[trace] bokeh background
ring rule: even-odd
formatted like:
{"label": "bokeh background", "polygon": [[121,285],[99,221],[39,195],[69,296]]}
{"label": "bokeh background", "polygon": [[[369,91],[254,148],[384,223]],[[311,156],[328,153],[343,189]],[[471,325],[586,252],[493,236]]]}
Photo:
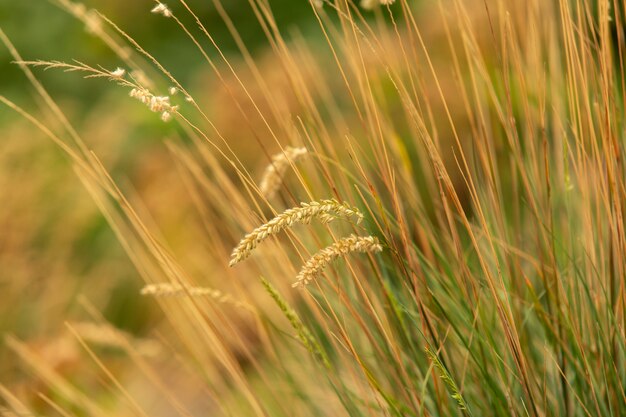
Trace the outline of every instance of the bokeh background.
{"label": "bokeh background", "polygon": [[[53,143],[10,109],[0,106],[0,336],[14,335],[58,369],[70,374],[80,361],[74,347],[58,348],[67,342],[66,321],[92,320],[85,306],[92,306],[116,327],[139,337],[161,319],[154,303],[138,295],[142,282],[108,224],[76,176],[68,159]],[[164,142],[176,134],[176,128],[162,122],[139,103],[127,98],[127,91],[103,80],[85,80],[78,74],[52,70],[34,69],[37,75],[91,148],[99,155],[117,181],[136,195],[168,241],[181,255],[199,252],[185,249],[198,241],[191,204],[183,191]],[[205,62],[179,28],[162,17],[149,13],[154,4],[151,0],[89,0],[84,5],[96,8],[115,22],[167,67],[183,84],[190,85],[202,98],[202,105],[228,125],[234,121],[222,99],[224,95]],[[26,60],[76,60],[114,70],[121,63],[99,40],[85,31],[83,24],[48,0],[0,0],[0,26]],[[0,46],[0,93],[42,120],[51,121],[24,75],[14,63],[5,46]],[[247,45],[262,65],[267,46],[261,27],[246,0],[226,0],[224,5]],[[312,29],[316,24],[307,1],[273,0],[274,15],[283,27],[316,41]],[[2,340],[0,344],[0,382],[19,392],[33,392],[32,377]],[[192,0],[188,3],[198,13],[225,53],[237,62],[235,45],[211,2]],[[277,76],[275,87],[282,88]],[[187,256],[188,263],[193,267],[194,261]]]}
{"label": "bokeh background", "polygon": [[[142,280],[115,234],[59,148],[15,112],[0,105],[0,339],[0,383],[32,404],[38,404],[37,391],[53,396],[41,379],[44,365],[94,396],[97,403],[116,403],[97,368],[64,324],[105,322],[141,342],[158,341],[170,355],[159,370],[202,416],[208,409],[202,383],[179,373],[173,356],[180,351],[166,335],[173,335],[154,299],[141,297]],[[177,164],[185,158],[173,158],[172,151],[189,150],[191,154],[201,148],[185,147],[187,138],[176,123],[165,123],[139,102],[128,97],[128,90],[102,79],[82,79],[80,74],[34,68],[34,72],[43,83],[145,221],[192,278],[191,282],[217,284],[229,294],[231,287],[250,283],[232,283],[212,271],[206,255],[212,248],[207,233]],[[200,107],[209,115],[247,169],[257,176],[266,165],[254,141],[272,143],[263,122],[251,107],[237,111],[235,103],[249,103],[246,95],[250,93],[272,126],[281,126],[268,109],[269,105],[210,0],[186,0],[210,31],[248,89],[245,93],[205,38],[202,43],[226,78],[219,80],[190,40],[172,21],[150,13],[153,0],[88,0],[84,5],[99,9],[148,51],[193,93]],[[77,20],[48,0],[0,0],[0,26],[26,60],[80,61],[112,70],[123,64]],[[453,137],[448,121],[449,113],[464,145],[472,145],[469,115],[458,89],[444,27],[431,10],[420,13],[419,6],[436,8],[436,2],[415,1],[419,24],[437,73],[438,86],[426,80],[419,90],[432,108],[432,122],[443,149],[452,149]],[[304,83],[319,82],[335,100],[343,122],[359,136],[357,119],[347,110],[351,105],[348,94],[333,94],[342,80],[333,70],[332,59],[326,44],[307,0],[269,0],[283,38],[296,47],[303,38],[311,49],[295,55]],[[281,115],[300,115],[302,109],[265,37],[264,33],[247,0],[221,0],[251,53]],[[55,130],[60,130],[4,47],[0,45],[0,92]],[[131,363],[121,350],[105,344],[95,354],[131,388],[133,398],[151,405],[157,399],[154,393],[145,393]],[[365,50],[362,55],[369,75],[378,82],[392,123],[397,116],[398,137],[411,133],[402,122],[403,109],[386,77],[386,62],[378,62]],[[483,9],[483,0],[467,0],[469,20],[475,29],[477,49],[484,49],[485,68],[498,68],[499,57],[493,54],[493,35]],[[402,55],[391,37],[382,37],[389,66],[403,69]],[[170,0],[170,6],[189,28],[195,27],[193,20],[181,10],[176,0]],[[362,12],[380,26],[381,33],[389,33],[381,14]],[[26,351],[36,354],[41,365],[25,364]],[[461,42],[463,31],[451,26],[450,38]],[[444,165],[457,166],[453,152],[444,155]],[[282,143],[296,143],[285,128]],[[464,184],[462,176],[451,174],[453,184]],[[467,205],[468,197],[458,190],[459,203]],[[523,8],[523,2],[511,1],[511,9]],[[497,158],[508,158],[503,149],[496,149]],[[503,189],[514,179],[502,176]],[[222,243],[232,249],[235,240]],[[244,124],[241,113],[251,116]],[[330,137],[341,137],[338,129]],[[219,223],[210,230],[220,231]],[[241,320],[244,330],[248,322]]]}

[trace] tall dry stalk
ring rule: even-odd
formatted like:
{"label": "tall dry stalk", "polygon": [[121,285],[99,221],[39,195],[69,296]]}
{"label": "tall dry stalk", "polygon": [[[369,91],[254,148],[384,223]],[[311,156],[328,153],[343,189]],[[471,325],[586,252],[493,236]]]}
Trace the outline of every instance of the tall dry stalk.
{"label": "tall dry stalk", "polygon": [[[221,415],[291,416],[342,415],[620,416],[626,408],[626,322],[625,152],[624,9],[620,2],[571,0],[510,2],[502,0],[443,0],[417,5],[407,0],[367,2],[371,15],[351,1],[311,2],[310,17],[324,46],[297,34],[286,38],[269,1],[249,0],[268,41],[264,61],[250,53],[222,0],[212,0],[240,52],[235,58],[227,53],[185,0],[152,9],[185,32],[216,81],[221,105],[233,113],[223,120],[239,120],[233,135],[194,96],[193,86],[182,85],[163,65],[106,17],[95,13],[102,25],[97,35],[115,52],[122,42],[135,50],[121,59],[120,68],[159,75],[147,85],[118,71],[105,71],[83,63],[42,63],[70,70],[74,66],[136,90],[132,95],[180,126],[182,138],[168,145],[199,221],[190,227],[204,227],[190,255],[169,247],[131,192],[116,181],[29,69],[40,62],[24,62],[3,31],[0,36],[64,132],[55,131],[5,98],[0,99],[60,146],[121,242],[145,284],[198,282],[247,302],[260,314],[248,314],[199,297],[157,298],[175,344],[176,359],[185,369],[178,378],[195,375],[211,402],[202,410]],[[242,155],[246,150],[282,174],[268,148],[292,149],[296,142],[316,156],[299,169],[282,197],[294,207],[286,211],[258,191],[265,189]],[[10,337],[9,346],[61,396],[58,407],[102,416],[108,412],[35,356],[24,344]],[[344,230],[324,228],[337,242],[314,255],[314,247],[324,247],[321,233],[292,233],[237,268],[227,268],[246,258],[263,241],[296,224],[338,217],[357,217],[372,236],[342,238]],[[127,412],[148,415],[146,407],[93,351],[87,351]],[[324,271],[333,276],[295,292],[289,285],[304,261],[298,281],[306,284],[334,259],[353,251],[378,252],[376,257],[352,256]],[[140,357],[130,357],[157,392],[169,378]],[[188,416],[178,389],[166,389],[169,410]],[[16,414],[29,406],[3,388],[0,393]],[[175,105],[163,98],[172,86],[185,98]],[[76,17],[86,19],[68,0],[58,1]],[[236,147],[244,126],[252,132],[244,146]],[[201,35],[184,25],[188,18],[194,21]],[[233,250],[242,230],[253,230]],[[318,203],[315,196],[335,196]],[[201,267],[189,267],[189,256]],[[358,209],[337,201],[352,201]]]}

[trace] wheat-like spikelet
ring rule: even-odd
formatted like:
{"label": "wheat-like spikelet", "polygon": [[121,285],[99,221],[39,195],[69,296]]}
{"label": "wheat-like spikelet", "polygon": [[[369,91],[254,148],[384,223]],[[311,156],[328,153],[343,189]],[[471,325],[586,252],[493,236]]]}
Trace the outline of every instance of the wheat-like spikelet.
{"label": "wheat-like spikelet", "polygon": [[461,392],[448,371],[435,352],[430,349],[431,348],[426,347],[425,350],[429,358],[430,358],[434,365],[440,372],[440,376],[449,389],[452,397],[457,403],[461,410],[467,410],[468,406]]}
{"label": "wheat-like spikelet", "polygon": [[230,294],[226,294],[219,290],[211,288],[190,286],[184,287],[182,285],[171,283],[161,283],[157,284],[149,284],[143,287],[140,291],[142,295],[149,295],[157,297],[167,297],[184,296],[188,295],[196,297],[207,296],[220,303],[230,304],[250,311],[254,310],[250,304],[237,300]]}
{"label": "wheat-like spikelet", "polygon": [[232,266],[249,256],[252,250],[261,242],[270,236],[275,235],[296,223],[301,223],[306,224],[315,218],[319,219],[322,223],[326,223],[337,217],[344,217],[348,218],[354,216],[357,218],[357,224],[362,221],[363,216],[358,210],[344,203],[340,203],[333,199],[328,200],[314,201],[308,203],[301,203],[300,207],[288,209],[268,222],[257,228],[243,238],[231,254],[230,266]]}
{"label": "wheat-like spikelet", "polygon": [[382,251],[382,247],[377,238],[371,236],[361,237],[354,235],[350,235],[349,237],[343,238],[331,245],[321,250],[314,255],[307,261],[298,274],[296,278],[296,282],[292,285],[294,287],[303,286],[307,284],[317,276],[325,267],[338,258],[353,252],[369,253],[373,253]]}
{"label": "wheat-like spikelet", "polygon": [[280,186],[282,179],[290,164],[307,154],[307,149],[303,147],[296,148],[292,147],[286,147],[283,152],[277,154],[272,157],[272,162],[266,169],[261,180],[259,188],[262,195],[269,199],[274,195]]}
{"label": "wheat-like spikelet", "polygon": [[363,8],[367,10],[371,10],[375,8],[379,3],[379,1],[377,0],[361,0],[360,5]]}
{"label": "wheat-like spikelet", "polygon": [[290,323],[293,328],[297,333],[297,336],[303,344],[307,350],[317,357],[326,367],[330,366],[328,358],[320,344],[310,331],[301,320],[296,311],[291,308],[288,303],[280,294],[272,284],[261,276],[261,281],[263,285]]}

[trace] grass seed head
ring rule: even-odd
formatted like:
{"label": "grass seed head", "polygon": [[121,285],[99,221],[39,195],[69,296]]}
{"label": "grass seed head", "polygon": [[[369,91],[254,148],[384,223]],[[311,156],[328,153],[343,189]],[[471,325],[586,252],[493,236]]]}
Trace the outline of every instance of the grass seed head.
{"label": "grass seed head", "polygon": [[257,247],[259,243],[271,236],[275,235],[297,223],[309,224],[312,219],[319,219],[322,223],[326,223],[338,217],[356,217],[358,225],[362,220],[364,216],[358,210],[344,203],[343,204],[333,199],[329,200],[313,201],[309,203],[301,203],[300,207],[292,208],[285,211],[268,222],[249,233],[244,237],[233,251],[231,257],[230,266],[233,266],[240,261],[248,257],[253,249]]}
{"label": "grass seed head", "polygon": [[160,283],[156,284],[149,284],[143,287],[140,292],[143,296],[164,297],[182,297],[186,296],[199,297],[208,297],[219,303],[228,304],[251,311],[254,310],[252,306],[247,303],[238,300],[230,294],[225,293],[219,290],[214,288],[191,286],[184,286],[174,283]]}
{"label": "grass seed head", "polygon": [[272,161],[265,171],[261,180],[259,187],[261,194],[268,198],[273,197],[281,185],[283,176],[291,164],[300,159],[308,153],[307,149],[303,147],[293,148],[295,147],[286,147],[283,151],[273,156]]}
{"label": "grass seed head", "polygon": [[171,11],[168,7],[168,6],[162,3],[158,2],[158,3],[151,11],[151,13],[160,14],[164,16],[165,17],[172,17],[173,15]]}
{"label": "grass seed head", "polygon": [[126,70],[122,68],[118,67],[115,70],[110,72],[111,77],[113,78],[120,79],[124,77],[126,73]]}
{"label": "grass seed head", "polygon": [[374,253],[382,251],[382,246],[374,236],[361,237],[354,235],[350,235],[349,237],[343,238],[331,245],[321,250],[307,261],[297,276],[293,287],[303,286],[307,284],[317,276],[332,262],[340,257],[344,257],[350,253],[356,252],[365,253]]}
{"label": "grass seed head", "polygon": [[166,122],[171,120],[173,114],[175,114],[178,110],[178,105],[171,105],[169,96],[154,96],[148,89],[142,88],[134,88],[130,91],[129,95],[145,104],[150,110],[156,113],[161,113],[161,119]]}

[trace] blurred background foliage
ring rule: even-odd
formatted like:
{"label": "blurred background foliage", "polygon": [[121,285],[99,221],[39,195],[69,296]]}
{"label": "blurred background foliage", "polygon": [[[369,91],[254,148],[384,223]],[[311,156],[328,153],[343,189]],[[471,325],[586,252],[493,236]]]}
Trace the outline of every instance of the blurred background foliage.
{"label": "blurred background foliage", "polygon": [[[56,338],[61,340],[67,336],[64,320],[90,319],[79,304],[80,294],[118,328],[138,334],[159,320],[153,303],[139,296],[141,280],[108,224],[74,173],[69,161],[55,145],[12,111],[3,106],[0,110],[0,283],[0,335],[12,334],[29,342],[31,349],[42,350]],[[199,228],[189,226],[194,222],[191,203],[186,196],[164,143],[168,136],[176,135],[176,128],[163,123],[139,103],[126,98],[128,92],[106,81],[81,79],[80,74],[34,69],[36,74],[90,146],[103,160],[116,180],[136,194],[173,247],[182,253],[198,239]],[[86,31],[83,24],[48,0],[0,0],[0,25],[26,60],[80,61],[110,69],[121,65],[119,59],[99,40]],[[173,22],[148,12],[155,3],[149,0],[88,0],[83,4],[106,15],[167,67],[179,81],[196,85],[196,94],[206,99],[206,106],[220,104],[223,94],[214,100],[214,76],[195,47]],[[5,48],[0,46],[0,92],[37,117],[47,120],[30,85]],[[260,25],[246,0],[225,0],[223,5],[236,25],[246,45],[257,58],[264,54],[267,42]],[[273,11],[282,28],[306,34],[316,23],[307,0],[272,0]],[[189,4],[199,16],[226,54],[236,60],[236,46],[211,1],[189,0]],[[4,343],[0,343],[0,382],[18,386],[21,380],[14,352],[9,352]],[[79,359],[71,357],[60,360],[58,367],[70,366]],[[195,29],[193,21],[187,17],[185,24]]]}
{"label": "blurred background foliage", "polygon": [[[70,162],[55,145],[12,111],[0,106],[0,304],[0,335],[15,334],[59,372],[95,383],[99,378],[72,371],[86,363],[74,349],[60,356],[58,346],[69,339],[64,321],[93,320],[89,305],[116,327],[139,337],[162,325],[162,314],[154,301],[140,297],[141,279],[109,225],[73,171]],[[85,80],[79,75],[38,68],[34,71],[117,182],[151,226],[155,225],[175,256],[194,278],[208,276],[217,281],[202,258],[210,249],[204,236],[205,230],[180,177],[167,145],[179,139],[177,124],[165,124],[138,102],[128,98],[128,91],[104,80]],[[153,55],[191,91],[253,173],[259,160],[251,136],[265,129],[257,119],[243,124],[231,97],[244,94],[231,76],[221,84],[189,39],[171,20],[149,13],[155,2],[149,0],[87,0],[84,5],[100,10]],[[26,60],[80,61],[112,70],[122,64],[100,41],[85,31],[84,25],[47,0],[0,0],[0,25]],[[247,0],[221,0],[273,93],[280,95],[281,111],[299,114],[288,83],[268,50],[266,37]],[[470,138],[469,120],[460,97],[452,93],[456,87],[444,46],[443,29],[427,18],[420,24],[433,56],[451,115],[464,138]],[[325,44],[307,0],[269,0],[284,39],[304,37],[309,44]],[[187,0],[235,67],[261,107],[266,104],[241,60],[235,45],[211,0]],[[0,93],[17,102],[38,118],[49,120],[24,76],[4,48],[0,46]],[[23,365],[18,365],[15,354],[0,343],[0,383],[9,383],[12,390],[34,392]],[[491,42],[488,22],[475,15],[473,23],[480,28],[478,44]],[[425,86],[436,118],[446,116],[433,86]],[[330,73],[303,72],[303,76],[324,78],[330,92],[339,80]],[[196,30],[193,20],[180,10],[177,0],[168,3],[189,28]],[[328,56],[314,52],[317,67],[327,69]],[[444,142],[452,137],[444,127],[439,133]],[[393,86],[381,84],[387,89],[380,94],[393,96]],[[217,53],[204,38],[206,48],[214,57]],[[497,57],[485,54],[488,61]],[[498,67],[487,61],[488,68]]]}
{"label": "blurred background foliage", "polygon": [[[58,60],[65,61],[77,59],[87,63],[96,63],[106,68],[113,68],[120,62],[102,42],[86,33],[82,24],[48,0],[32,0],[26,1],[0,0],[0,21],[2,26],[26,59]],[[206,69],[205,62],[183,32],[172,22],[165,22],[160,16],[148,13],[155,3],[150,0],[127,1],[121,0],[85,0],[84,4],[89,8],[96,8],[123,29],[148,51],[167,66],[180,81],[185,82],[201,68]],[[251,51],[257,51],[266,45],[265,36],[260,25],[247,0],[228,0],[223,2],[224,8],[237,27],[244,42]],[[107,84],[92,82],[90,88],[86,88],[73,77],[54,71],[45,75],[51,93],[57,92],[80,102],[80,107],[88,111],[107,89]],[[301,31],[315,23],[307,0],[273,0],[271,4],[274,15],[281,28],[297,28]],[[221,49],[228,54],[236,51],[236,44],[228,34],[227,28],[211,1],[190,0],[188,3],[219,43]],[[7,51],[3,48],[0,52],[0,87],[5,94],[13,93],[24,95],[24,84],[18,81],[24,77],[11,61]],[[191,19],[181,16],[181,20],[192,27],[196,27]],[[289,39],[288,31],[284,36]]]}

